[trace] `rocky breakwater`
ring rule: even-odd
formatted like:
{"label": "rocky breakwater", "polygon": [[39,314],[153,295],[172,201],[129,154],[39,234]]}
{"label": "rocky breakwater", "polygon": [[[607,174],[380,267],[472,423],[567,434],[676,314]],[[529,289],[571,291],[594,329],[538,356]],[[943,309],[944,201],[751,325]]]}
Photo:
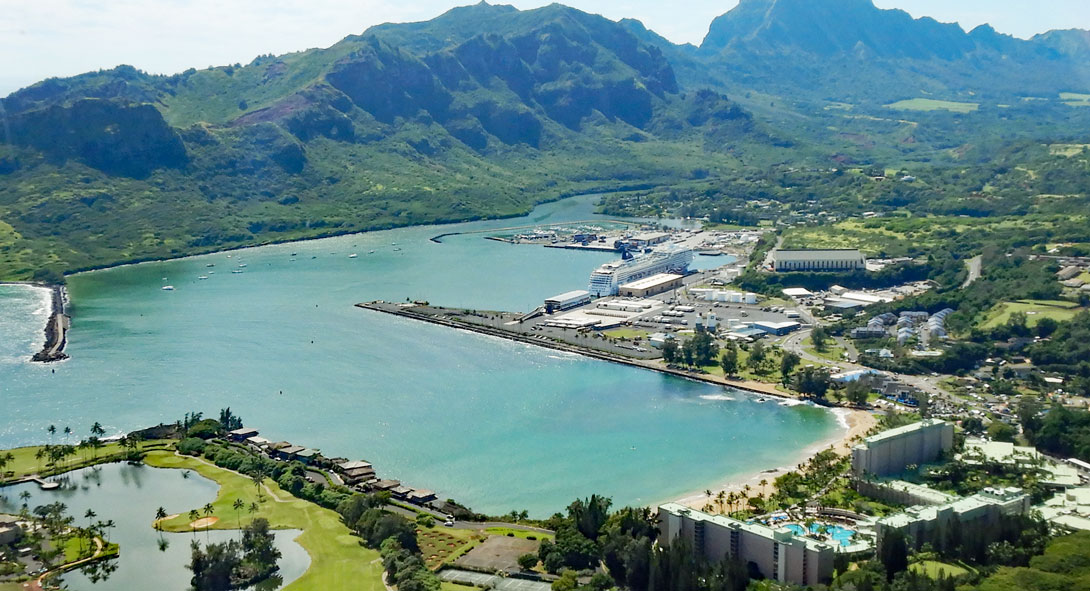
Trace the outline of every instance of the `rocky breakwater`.
{"label": "rocky breakwater", "polygon": [[70,326],[70,319],[65,313],[66,292],[63,286],[52,286],[52,311],[48,322],[45,328],[45,341],[42,349],[32,357],[32,361],[47,363],[67,359],[68,355],[63,352],[67,341],[67,332]]}

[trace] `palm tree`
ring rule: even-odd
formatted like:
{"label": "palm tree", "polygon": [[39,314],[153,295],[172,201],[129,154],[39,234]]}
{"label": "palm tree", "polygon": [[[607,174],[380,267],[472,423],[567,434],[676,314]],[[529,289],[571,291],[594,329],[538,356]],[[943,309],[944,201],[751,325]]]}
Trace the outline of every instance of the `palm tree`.
{"label": "palm tree", "polygon": [[154,526],[160,533],[160,538],[162,541],[162,526],[161,522],[168,516],[164,508],[161,506],[156,509]]}
{"label": "palm tree", "polygon": [[767,479],[764,479],[760,480],[759,485],[762,489],[762,493],[765,492],[765,488],[768,484],[768,483]]}
{"label": "palm tree", "polygon": [[262,501],[263,497],[261,489],[261,484],[263,483],[265,476],[263,472],[259,470],[255,470],[251,475],[251,479],[255,485],[257,492],[259,501]]}
{"label": "palm tree", "polygon": [[[87,531],[89,532],[93,523],[89,521],[99,516],[92,509],[88,509],[83,516],[87,518]],[[80,552],[83,552],[83,541],[80,544]]]}
{"label": "palm tree", "polygon": [[196,520],[200,518],[200,515],[197,510],[191,509],[188,514],[188,516],[191,521],[190,525],[195,539],[195,531],[196,527],[195,524]]}
{"label": "palm tree", "polygon": [[234,501],[232,506],[236,512],[237,519],[239,528],[241,531],[241,518],[240,514],[243,507],[244,509],[245,503],[239,498]]}
{"label": "palm tree", "polygon": [[56,425],[50,425],[48,426],[47,431],[49,433],[51,444],[53,439],[53,438],[57,430],[55,426]]}
{"label": "palm tree", "polygon": [[23,502],[22,504],[24,508],[26,508],[30,499],[32,496],[30,492],[25,490],[20,493],[19,497]]}
{"label": "palm tree", "polygon": [[5,454],[0,454],[0,481],[2,481],[4,477],[5,467],[9,464],[14,462],[14,456],[10,451]]}
{"label": "palm tree", "polygon": [[251,523],[254,519],[254,516],[259,509],[259,505],[255,502],[251,502],[248,508],[248,511],[251,515]]}
{"label": "palm tree", "polygon": [[41,447],[36,450],[35,456],[38,461],[38,473],[40,474],[42,470],[41,467],[41,462],[43,458],[46,454],[44,447]]}
{"label": "palm tree", "polygon": [[109,519],[111,520],[107,520],[102,524],[106,531],[105,538],[106,536],[106,544],[109,545],[109,540],[110,536],[109,531],[116,525],[113,519]]}
{"label": "palm tree", "polygon": [[70,435],[71,435],[72,431],[71,427],[66,425],[63,431],[65,435],[65,443],[68,444]]}
{"label": "palm tree", "polygon": [[[210,516],[214,513],[214,509],[212,503],[207,503],[203,508],[204,513],[206,517]],[[206,536],[206,542],[209,535],[208,531],[212,528],[210,523],[205,526]]]}

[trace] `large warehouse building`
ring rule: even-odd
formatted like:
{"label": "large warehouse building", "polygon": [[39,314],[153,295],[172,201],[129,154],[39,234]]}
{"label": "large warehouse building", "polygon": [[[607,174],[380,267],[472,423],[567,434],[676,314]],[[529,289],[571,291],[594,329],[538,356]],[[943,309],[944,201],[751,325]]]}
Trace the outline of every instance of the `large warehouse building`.
{"label": "large warehouse building", "polygon": [[852,449],[852,471],[857,476],[883,476],[900,474],[910,465],[919,465],[935,461],[945,452],[950,450],[953,446],[954,429],[952,424],[936,419],[929,419],[870,436]]}
{"label": "large warehouse building", "polygon": [[683,275],[667,273],[660,273],[619,286],[618,295],[626,297],[637,297],[641,298],[650,296],[665,292],[682,286]]}
{"label": "large warehouse building", "polygon": [[829,249],[811,250],[777,249],[772,252],[772,259],[773,269],[778,272],[791,271],[848,271],[865,269],[865,258],[858,249]]}
{"label": "large warehouse building", "polygon": [[777,529],[756,523],[749,523],[722,516],[712,515],[691,509],[678,504],[671,503],[659,506],[660,533],[659,544],[667,545],[680,538],[687,540],[691,547],[713,561],[721,560],[727,555],[757,569],[764,578],[800,585],[814,585],[831,579],[836,550],[829,544],[794,535],[790,529],[784,528]]}

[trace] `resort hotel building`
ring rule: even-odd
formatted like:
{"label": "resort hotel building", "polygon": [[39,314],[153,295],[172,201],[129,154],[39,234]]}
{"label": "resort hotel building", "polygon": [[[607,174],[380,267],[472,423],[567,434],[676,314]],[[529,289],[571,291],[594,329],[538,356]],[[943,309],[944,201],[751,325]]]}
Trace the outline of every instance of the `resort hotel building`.
{"label": "resort hotel building", "polygon": [[987,488],[977,494],[939,505],[910,507],[903,512],[879,519],[876,523],[877,544],[880,549],[885,535],[892,530],[899,530],[905,534],[910,547],[919,548],[925,543],[940,544],[947,539],[947,533],[953,522],[957,520],[961,539],[977,538],[985,545],[995,540],[1000,528],[1000,518],[1004,516],[1026,514],[1030,508],[1030,497],[1018,487]]}
{"label": "resort hotel building", "polygon": [[870,436],[852,449],[852,473],[857,477],[871,476],[878,477],[903,473],[909,465],[918,465],[935,461],[944,453],[952,449],[953,445],[954,428],[952,424],[936,419],[929,419]]}
{"label": "resort hotel building", "polygon": [[812,585],[830,580],[834,571],[833,563],[836,549],[830,544],[795,535],[790,529],[771,527],[755,523],[748,523],[723,516],[707,514],[678,504],[671,503],[659,506],[660,534],[659,543],[666,546],[680,538],[688,541],[696,552],[701,552],[708,560],[719,561],[727,557],[738,560],[770,579],[800,585]]}
{"label": "resort hotel building", "polygon": [[833,272],[861,270],[865,269],[865,258],[858,249],[823,249],[819,250],[789,249],[777,249],[772,252],[771,258],[773,270],[778,272],[793,271],[816,271]]}

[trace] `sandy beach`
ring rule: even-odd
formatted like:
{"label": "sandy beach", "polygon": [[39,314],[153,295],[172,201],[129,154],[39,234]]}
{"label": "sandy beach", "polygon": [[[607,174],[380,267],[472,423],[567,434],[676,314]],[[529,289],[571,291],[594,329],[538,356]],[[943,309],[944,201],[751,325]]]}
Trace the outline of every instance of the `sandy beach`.
{"label": "sandy beach", "polygon": [[[715,504],[716,497],[722,492],[726,495],[732,493],[744,492],[746,486],[750,486],[749,497],[764,493],[766,497],[774,492],[773,482],[780,476],[790,471],[820,451],[832,447],[838,454],[847,455],[858,438],[864,437],[877,423],[876,417],[869,411],[838,408],[831,411],[835,413],[843,428],[835,438],[810,447],[799,457],[795,466],[785,466],[775,467],[742,477],[732,476],[728,481],[709,487],[711,497],[704,491],[694,492],[673,501],[698,510],[710,503]],[[763,480],[765,485],[760,485]]]}

